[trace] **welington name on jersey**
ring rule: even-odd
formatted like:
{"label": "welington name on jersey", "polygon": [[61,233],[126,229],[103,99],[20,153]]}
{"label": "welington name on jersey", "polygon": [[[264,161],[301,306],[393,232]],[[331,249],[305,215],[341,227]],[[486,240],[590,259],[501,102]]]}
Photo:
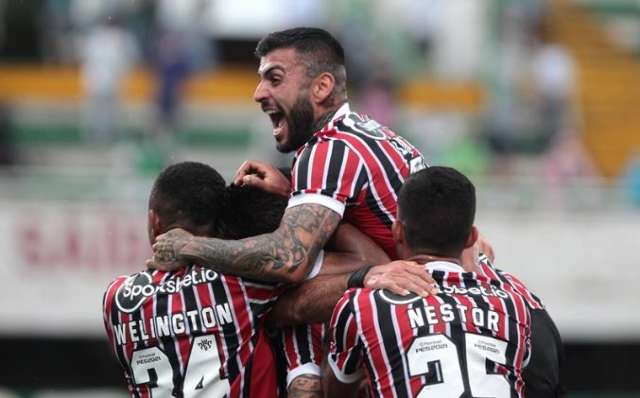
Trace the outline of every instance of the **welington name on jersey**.
{"label": "welington name on jersey", "polygon": [[184,335],[185,334],[197,334],[198,331],[203,333],[212,328],[234,322],[233,316],[229,303],[226,303],[213,306],[208,306],[201,309],[161,316],[152,317],[146,322],[139,320],[134,320],[113,325],[117,344],[121,345],[131,342],[147,341],[151,338],[157,338]]}

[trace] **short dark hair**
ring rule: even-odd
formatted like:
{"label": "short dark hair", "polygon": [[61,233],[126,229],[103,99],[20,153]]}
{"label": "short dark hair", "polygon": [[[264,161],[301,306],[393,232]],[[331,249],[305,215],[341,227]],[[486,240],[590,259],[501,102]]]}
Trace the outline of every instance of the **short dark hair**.
{"label": "short dark hair", "polygon": [[429,254],[456,257],[460,255],[471,232],[475,216],[476,202],[475,190],[474,186],[468,178],[453,168],[432,166],[414,174],[406,181],[401,189],[398,201],[400,222],[404,225],[406,242],[413,251],[425,251]]}
{"label": "short dark hair", "polygon": [[230,185],[227,189],[226,201],[227,205],[223,211],[222,222],[223,225],[221,237],[225,239],[241,239],[252,236],[273,232],[279,227],[280,223],[288,202],[286,197],[266,192],[256,188],[242,187],[234,185]]}
{"label": "short dark hair", "polygon": [[303,27],[299,27],[270,33],[258,42],[255,52],[256,57],[260,58],[277,49],[294,48],[299,54],[305,57],[301,59],[306,64],[308,77],[313,78],[324,72],[330,72],[334,77],[336,82],[334,94],[338,96],[346,95],[346,74],[344,50],[339,42],[327,31],[319,28]]}
{"label": "short dark hair", "polygon": [[148,206],[160,216],[164,223],[177,223],[186,228],[190,225],[194,226],[209,226],[210,234],[214,236],[225,201],[226,190],[224,178],[213,168],[202,163],[194,162],[182,162],[166,167],[157,178],[152,189]]}

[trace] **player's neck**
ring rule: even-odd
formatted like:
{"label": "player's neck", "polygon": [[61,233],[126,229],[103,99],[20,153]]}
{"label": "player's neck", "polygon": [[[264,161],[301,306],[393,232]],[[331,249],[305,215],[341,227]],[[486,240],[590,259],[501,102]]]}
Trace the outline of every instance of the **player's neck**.
{"label": "player's neck", "polygon": [[317,117],[313,125],[312,131],[316,132],[323,128],[334,116],[339,109],[347,102],[347,98],[342,101],[336,102],[336,104],[327,109],[323,110],[321,114]]}
{"label": "player's neck", "polygon": [[454,263],[462,266],[462,261],[458,258],[454,257],[442,256],[425,253],[415,253],[407,260],[418,262],[416,263],[425,264],[430,262],[441,261]]}

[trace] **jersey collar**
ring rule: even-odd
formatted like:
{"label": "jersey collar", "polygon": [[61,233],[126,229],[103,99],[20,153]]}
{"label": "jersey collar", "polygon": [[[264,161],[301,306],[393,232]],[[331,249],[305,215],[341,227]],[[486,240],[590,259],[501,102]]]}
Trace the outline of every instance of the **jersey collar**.
{"label": "jersey collar", "polygon": [[340,106],[336,112],[335,112],[330,121],[323,126],[319,132],[321,133],[332,129],[333,128],[336,121],[340,120],[345,117],[345,116],[351,112],[349,103],[345,102],[344,104]]}
{"label": "jersey collar", "polygon": [[460,272],[465,272],[464,268],[459,264],[455,262],[445,259],[441,257],[437,257],[425,254],[418,254],[408,259],[411,261],[414,261],[418,263],[422,263],[429,271],[437,271]]}
{"label": "jersey collar", "polygon": [[436,271],[457,272],[461,273],[465,272],[462,266],[453,262],[436,260],[438,261],[430,261],[425,264],[426,268],[430,271]]}
{"label": "jersey collar", "polygon": [[347,114],[350,113],[350,106],[348,102],[345,102],[335,113],[331,120],[331,124],[332,123],[336,120],[343,117]]}

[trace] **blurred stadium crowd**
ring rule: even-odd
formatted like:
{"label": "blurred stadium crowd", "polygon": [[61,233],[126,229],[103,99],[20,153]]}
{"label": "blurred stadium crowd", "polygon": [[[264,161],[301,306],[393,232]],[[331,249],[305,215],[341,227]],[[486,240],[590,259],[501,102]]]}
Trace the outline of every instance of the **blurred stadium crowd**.
{"label": "blurred stadium crowd", "polygon": [[[640,386],[624,372],[639,349],[638,316],[630,316],[640,303],[637,293],[619,290],[619,278],[600,274],[603,262],[616,262],[631,284],[640,280],[635,252],[640,222],[640,116],[633,107],[640,102],[640,5],[634,0],[388,0],[235,0],[0,0],[0,247],[8,258],[0,261],[0,271],[9,276],[0,302],[14,304],[0,308],[1,347],[32,347],[15,368],[30,368],[35,356],[59,355],[74,348],[86,351],[103,342],[98,300],[105,285],[116,274],[136,271],[148,253],[144,227],[145,204],[152,179],[164,166],[184,159],[211,163],[228,181],[243,160],[254,158],[289,166],[291,159],[274,152],[270,124],[251,97],[257,81],[254,45],[264,33],[293,26],[320,26],[334,33],[346,49],[350,102],[416,143],[431,164],[452,165],[471,177],[479,188],[479,219],[495,245],[499,265],[517,273],[545,298],[568,344],[569,363],[588,363],[604,358],[619,365],[607,370],[580,368],[568,387],[585,391],[638,391]],[[77,388],[73,381],[53,381],[53,377],[11,379],[16,372],[0,378],[0,386],[19,386],[6,396],[31,396],[32,387]],[[42,294],[57,294],[67,312],[53,316],[50,308],[41,308]],[[111,382],[96,376],[79,384],[84,387],[109,386]],[[65,294],[48,287],[53,282],[76,290]],[[114,364],[102,374],[120,376]],[[45,360],[33,371],[48,372]],[[43,265],[54,272],[42,276]]]}
{"label": "blurred stadium crowd", "polygon": [[123,156],[133,157],[134,168],[155,171],[166,162],[168,148],[201,149],[204,140],[212,153],[224,145],[257,148],[264,146],[261,121],[250,104],[256,63],[250,52],[258,35],[281,26],[320,25],[334,31],[347,48],[352,101],[371,114],[420,142],[433,163],[452,164],[477,176],[497,177],[498,182],[515,175],[552,192],[560,190],[549,206],[560,206],[567,187],[617,184],[624,192],[618,198],[625,204],[638,204],[638,137],[616,145],[616,136],[637,135],[638,123],[621,126],[620,117],[625,115],[624,102],[607,111],[601,105],[625,88],[601,82],[604,75],[637,68],[635,58],[625,70],[622,59],[607,63],[612,47],[631,56],[637,47],[629,38],[629,17],[616,10],[605,12],[605,23],[584,14],[594,12],[580,2],[532,0],[445,4],[438,1],[282,1],[268,6],[259,1],[245,1],[233,6],[220,1],[51,0],[26,2],[0,1],[0,61],[3,67],[2,100],[2,164],[25,166],[83,166],[82,153],[66,163],[54,155],[49,164],[34,147],[42,144],[82,148],[92,162],[98,161],[92,149],[107,145],[116,151],[97,150],[104,165],[123,165]]}

